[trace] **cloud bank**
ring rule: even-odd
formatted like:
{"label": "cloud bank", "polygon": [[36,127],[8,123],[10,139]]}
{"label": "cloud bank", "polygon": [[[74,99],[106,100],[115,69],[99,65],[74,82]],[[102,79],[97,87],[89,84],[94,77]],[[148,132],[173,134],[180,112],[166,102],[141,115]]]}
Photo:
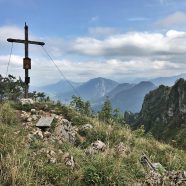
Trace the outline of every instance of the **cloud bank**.
{"label": "cloud bank", "polygon": [[[130,32],[119,34],[114,33],[114,30],[106,28],[106,29],[99,28],[91,31],[100,34],[98,33],[108,32],[109,34],[102,38],[98,38],[96,34],[90,35],[87,37],[79,37],[69,40],[62,38],[42,38],[46,43],[46,47],[54,59],[56,63],[68,79],[75,81],[85,81],[91,78],[100,76],[125,82],[129,79],[134,79],[137,77],[145,77],[150,78],[160,76],[169,76],[185,72],[186,66],[185,62],[186,46],[186,32],[183,32],[175,30],[170,30],[165,33],[166,34],[149,32]],[[31,55],[32,59],[31,82],[34,85],[42,85],[55,82],[61,78],[56,68],[41,50],[33,49]],[[16,27],[0,27],[1,41],[1,45],[4,50],[0,52],[0,73],[5,74],[9,56],[9,50],[5,50],[5,44],[7,47],[6,38],[9,37],[23,37],[22,33],[23,30]],[[9,72],[17,76],[23,76],[24,72],[22,68],[22,56],[14,49],[9,70]],[[33,36],[37,39],[39,37]]]}

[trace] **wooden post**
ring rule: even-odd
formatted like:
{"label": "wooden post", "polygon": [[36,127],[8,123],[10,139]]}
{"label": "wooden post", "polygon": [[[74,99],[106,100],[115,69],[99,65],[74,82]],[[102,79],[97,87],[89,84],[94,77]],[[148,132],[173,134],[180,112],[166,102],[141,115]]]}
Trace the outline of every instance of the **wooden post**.
{"label": "wooden post", "polygon": [[[28,98],[29,82],[30,83],[29,79],[28,68],[25,68],[25,98]],[[28,58],[28,27],[25,22],[25,59]]]}
{"label": "wooden post", "polygon": [[27,70],[31,69],[31,59],[27,56],[29,56],[29,52],[28,45],[31,44],[40,45],[42,46],[46,44],[43,42],[33,41],[29,41],[28,36],[28,27],[25,22],[25,28],[24,26],[25,32],[25,40],[17,39],[8,38],[7,41],[10,42],[23,43],[25,46],[25,58],[23,60],[23,67],[25,70],[25,98],[28,98],[29,83],[30,83],[29,71]]}

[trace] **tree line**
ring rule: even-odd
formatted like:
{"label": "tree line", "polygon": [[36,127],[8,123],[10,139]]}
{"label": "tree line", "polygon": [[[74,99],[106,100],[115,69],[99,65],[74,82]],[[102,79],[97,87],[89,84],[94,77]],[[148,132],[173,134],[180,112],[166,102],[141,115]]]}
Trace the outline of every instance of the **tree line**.
{"label": "tree line", "polygon": [[[70,106],[72,107],[78,112],[84,115],[91,117],[96,117],[100,120],[105,122],[106,123],[121,122],[122,122],[126,119],[128,123],[132,118],[133,121],[133,114],[128,113],[130,112],[125,112],[124,114],[118,109],[113,109],[109,97],[106,97],[104,102],[101,108],[100,107],[100,111],[96,112],[91,108],[91,105],[89,101],[85,101],[80,97],[76,96],[72,96],[72,101],[71,99]],[[8,77],[4,77],[0,74],[0,101],[9,100],[16,101],[21,98],[24,98],[24,94],[25,84],[21,79],[21,78],[17,79],[12,75],[8,75]],[[29,98],[31,98],[36,101],[42,101],[47,102],[51,101],[50,97],[48,96],[43,92],[39,92],[33,91],[34,92],[29,92]],[[60,102],[59,100],[58,103]]]}
{"label": "tree line", "polygon": [[[8,75],[7,77],[3,77],[0,73],[0,101],[2,102],[4,100],[11,100],[15,101],[19,99],[24,97],[24,94],[25,84],[22,80],[21,78],[17,79],[12,75]],[[35,100],[45,101],[49,101],[50,100],[49,96],[45,96],[47,95],[43,92],[39,92],[33,91],[34,92],[29,92],[29,97]]]}

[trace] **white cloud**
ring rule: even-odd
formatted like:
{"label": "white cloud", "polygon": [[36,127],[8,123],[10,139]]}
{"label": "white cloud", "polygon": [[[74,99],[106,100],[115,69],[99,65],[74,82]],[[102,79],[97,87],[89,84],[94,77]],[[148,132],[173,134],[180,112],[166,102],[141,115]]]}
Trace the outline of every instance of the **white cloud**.
{"label": "white cloud", "polygon": [[[80,37],[73,40],[65,40],[61,38],[44,38],[49,52],[59,67],[64,73],[67,78],[74,81],[85,81],[91,78],[100,76],[117,80],[119,79],[124,81],[128,78],[143,77],[153,77],[165,75],[165,76],[178,74],[184,72],[186,68],[185,60],[186,54],[186,32],[182,32],[174,30],[170,30],[164,34],[160,33],[138,32],[130,32],[122,34],[112,34],[103,38],[97,38],[93,36],[85,37]],[[30,71],[31,81],[31,85],[44,85],[58,81],[61,77],[58,71],[52,63],[42,51],[35,47],[31,47],[32,65],[32,70]],[[13,53],[10,65],[9,72],[15,75],[24,77],[24,71],[22,67],[22,60],[21,54],[17,54],[13,50]],[[24,32],[23,30],[16,27],[0,27],[0,32],[5,40],[8,37],[22,37]],[[5,74],[9,57],[9,48],[5,54],[0,53],[0,74]]]}
{"label": "white cloud", "polygon": [[[78,81],[86,81],[89,79],[94,78],[100,76],[117,80],[123,79],[123,81],[129,78],[131,79],[137,77],[145,77],[150,78],[158,76],[162,76],[162,74],[167,75],[171,75],[175,74],[182,73],[186,67],[186,63],[179,63],[177,64],[173,62],[162,60],[153,59],[146,57],[140,58],[135,58],[128,60],[124,60],[113,58],[101,61],[93,60],[89,60],[85,62],[65,59],[61,60],[55,60],[55,62],[69,80]],[[29,72],[31,79],[31,84],[35,86],[48,84],[56,82],[62,78],[60,74],[52,62],[48,59],[44,58],[34,59],[32,62],[32,68]],[[24,80],[24,71],[22,67],[22,57],[18,56],[12,56],[12,57],[9,69],[9,73],[17,76],[21,76]],[[8,59],[9,55],[5,56],[1,56],[0,59],[1,68],[0,71],[4,75],[6,71]]]}
{"label": "white cloud", "polygon": [[20,27],[14,26],[3,26],[1,27],[0,28],[0,34],[1,42],[6,43],[7,38],[14,38],[23,39],[24,37],[24,30],[19,28]]}
{"label": "white cloud", "polygon": [[186,24],[186,13],[184,12],[176,12],[160,20],[155,23],[156,26],[168,28],[174,26],[183,26],[181,25]]}
{"label": "white cloud", "polygon": [[186,35],[186,33],[184,32],[173,30],[169,30],[166,34],[167,37],[172,38],[176,38],[179,37],[177,38],[181,37],[185,37]]}
{"label": "white cloud", "polygon": [[71,44],[71,48],[69,49],[72,53],[76,53],[82,55],[102,57],[101,56],[111,57],[115,56],[116,57],[125,57],[129,56],[133,57],[138,56],[168,55],[185,54],[186,52],[186,32],[181,32],[170,30],[166,34],[156,33],[131,32],[129,33],[121,34],[110,36],[104,39],[98,39],[91,37],[83,37],[75,39]]}

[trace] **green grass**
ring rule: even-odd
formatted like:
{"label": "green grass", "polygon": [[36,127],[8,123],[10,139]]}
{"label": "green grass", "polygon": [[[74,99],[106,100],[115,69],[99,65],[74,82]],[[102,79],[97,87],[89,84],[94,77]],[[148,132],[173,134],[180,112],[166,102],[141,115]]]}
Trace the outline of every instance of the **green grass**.
{"label": "green grass", "polygon": [[[143,129],[139,129],[138,131],[131,131],[130,126],[122,126],[118,124],[108,125],[92,118],[84,118],[73,110],[64,106],[56,108],[59,112],[72,121],[77,121],[72,124],[79,126],[88,122],[94,126],[93,129],[85,131],[81,131],[80,134],[85,140],[83,142],[79,141],[74,145],[67,143],[59,144],[54,141],[49,140],[46,145],[42,140],[38,139],[34,140],[28,147],[27,141],[28,129],[24,129],[18,119],[16,111],[11,108],[10,104],[6,103],[0,106],[0,185],[5,186],[14,185],[19,186],[36,186],[40,186],[44,185],[49,186],[56,185],[54,186],[69,185],[75,186],[92,185],[133,185],[144,181],[145,171],[139,160],[143,152],[146,153],[153,162],[159,162],[168,170],[186,170],[186,155],[185,151],[176,149],[169,145],[159,142],[149,135],[145,134]],[[94,140],[102,140],[108,147],[105,152],[102,152],[91,156],[87,156],[84,151]],[[57,163],[54,164],[48,163],[46,154],[39,154],[36,156],[32,155],[43,148],[53,149],[57,155]],[[74,157],[75,163],[75,167],[73,170],[65,166],[63,160],[63,153],[68,152]],[[121,156],[117,156],[114,150],[115,145],[119,144],[121,141],[130,149],[128,154]],[[42,106],[38,104],[38,109]],[[58,153],[61,149],[62,154]],[[55,106],[50,106],[54,109],[55,109]],[[77,117],[80,119],[75,120]]]}

